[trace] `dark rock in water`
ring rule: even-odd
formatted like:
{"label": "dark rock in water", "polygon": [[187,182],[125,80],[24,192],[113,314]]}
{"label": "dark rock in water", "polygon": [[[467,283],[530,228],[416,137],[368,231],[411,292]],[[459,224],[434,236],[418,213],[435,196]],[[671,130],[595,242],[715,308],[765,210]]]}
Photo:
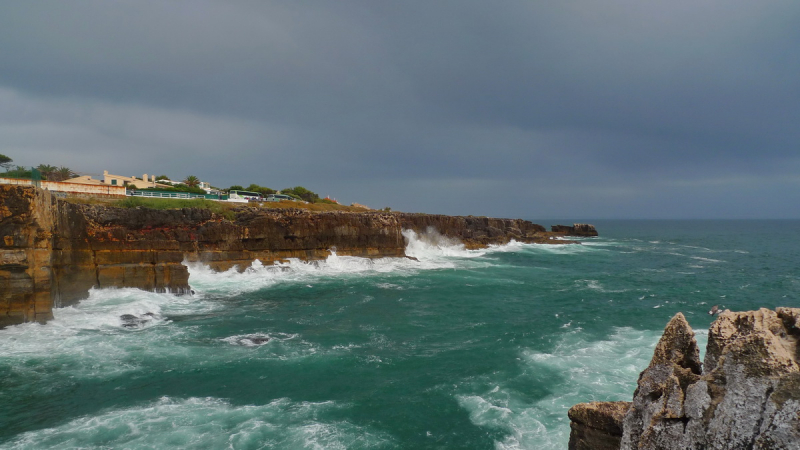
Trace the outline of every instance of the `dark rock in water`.
{"label": "dark rock in water", "polygon": [[122,327],[127,328],[140,328],[149,322],[156,317],[154,313],[150,312],[138,316],[131,314],[124,314],[119,317],[122,321]]}
{"label": "dark rock in water", "polygon": [[225,341],[235,345],[239,345],[247,347],[251,347],[265,345],[273,339],[271,336],[264,334],[259,333],[249,335],[235,336],[230,338],[226,338]]}
{"label": "dark rock in water", "polygon": [[593,225],[589,224],[580,224],[576,223],[571,226],[561,225],[555,225],[551,226],[552,232],[566,235],[570,236],[574,236],[589,237],[598,236],[598,233]]}
{"label": "dark rock in water", "polygon": [[[746,312],[723,311],[710,328],[705,361],[700,365],[697,346],[691,329],[682,314],[676,315],[670,322],[656,347],[652,361],[640,376],[632,404],[625,415],[620,449],[800,449],[800,334],[800,308],[778,308],[774,311],[764,309]],[[607,437],[604,433],[572,433],[569,448],[606,448]],[[570,413],[573,431],[585,426],[587,420],[572,412],[597,409],[594,403],[574,406]]]}

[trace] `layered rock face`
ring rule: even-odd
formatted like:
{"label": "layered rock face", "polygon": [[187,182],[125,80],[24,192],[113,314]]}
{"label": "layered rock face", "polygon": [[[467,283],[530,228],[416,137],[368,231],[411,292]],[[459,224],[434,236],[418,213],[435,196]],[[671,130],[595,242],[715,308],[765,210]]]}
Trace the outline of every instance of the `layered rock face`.
{"label": "layered rock face", "polygon": [[[702,365],[694,335],[682,314],[676,315],[667,326],[649,366],[641,373],[633,401],[621,423],[623,432],[618,448],[625,449],[800,449],[800,374],[798,340],[800,336],[800,308],[779,308],[775,311],[764,309],[747,312],[723,312],[710,328],[706,355]],[[589,408],[610,422],[617,416],[605,414],[598,404],[583,404],[572,408]],[[577,448],[580,437],[572,432],[570,447]],[[604,440],[596,439],[587,448],[593,443],[601,444]]]}
{"label": "layered rock face", "polygon": [[87,296],[91,287],[132,287],[154,291],[187,292],[189,271],[182,262],[202,262],[217,270],[226,270],[234,266],[244,269],[257,259],[266,265],[292,258],[305,260],[324,259],[334,251],[340,255],[367,257],[404,257],[406,243],[402,231],[407,228],[421,233],[434,230],[446,237],[459,240],[471,249],[511,241],[561,243],[541,226],[521,220],[415,214],[367,212],[312,212],[305,210],[274,210],[244,206],[233,211],[230,219],[204,209],[156,210],[141,208],[129,209],[68,203],[51,197],[48,192],[29,187],[0,185],[0,293],[0,327],[32,320],[44,321],[52,317],[52,307],[70,304]]}
{"label": "layered rock face", "polygon": [[513,240],[528,243],[564,243],[554,239],[552,234],[547,232],[543,226],[522,219],[503,219],[467,216],[453,216],[403,213],[398,213],[396,216],[402,229],[409,229],[419,233],[424,233],[431,229],[435,230],[447,237],[461,241],[469,249],[484,248],[490,245],[505,244]]}
{"label": "layered rock face", "polygon": [[41,208],[37,205],[49,205],[53,202],[49,192],[14,186],[0,185],[0,237],[2,241],[0,245],[0,327],[10,323],[19,323],[25,321],[45,321],[52,317],[51,308],[53,298],[51,289],[52,271],[52,235],[54,228],[52,211],[47,208]]}

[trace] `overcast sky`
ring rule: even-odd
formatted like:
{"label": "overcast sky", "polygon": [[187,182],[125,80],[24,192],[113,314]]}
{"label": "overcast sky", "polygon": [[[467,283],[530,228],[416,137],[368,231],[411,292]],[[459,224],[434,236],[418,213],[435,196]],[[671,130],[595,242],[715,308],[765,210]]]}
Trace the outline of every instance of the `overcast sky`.
{"label": "overcast sky", "polygon": [[406,211],[530,218],[799,218],[800,206],[800,0],[779,0],[435,1],[145,1],[59,1],[0,1],[0,151],[20,165],[64,165],[84,174],[165,175],[177,180],[193,174],[217,187],[254,183],[276,189],[300,185],[343,202]]}

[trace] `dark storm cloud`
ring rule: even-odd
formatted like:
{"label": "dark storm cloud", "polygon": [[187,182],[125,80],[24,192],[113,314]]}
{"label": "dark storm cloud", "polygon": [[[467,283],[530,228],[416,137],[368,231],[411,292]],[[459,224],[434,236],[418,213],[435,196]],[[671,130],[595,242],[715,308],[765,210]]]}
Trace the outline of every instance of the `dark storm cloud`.
{"label": "dark storm cloud", "polygon": [[20,2],[2,7],[0,32],[4,55],[0,62],[0,129],[5,138],[0,151],[25,164],[57,163],[88,172],[165,173],[178,178],[192,173],[221,186],[254,182],[277,188],[300,184],[344,200],[408,210],[471,214],[606,217],[716,217],[797,216],[785,207],[798,199],[800,65],[800,4],[793,1],[617,2],[566,2],[245,2]]}

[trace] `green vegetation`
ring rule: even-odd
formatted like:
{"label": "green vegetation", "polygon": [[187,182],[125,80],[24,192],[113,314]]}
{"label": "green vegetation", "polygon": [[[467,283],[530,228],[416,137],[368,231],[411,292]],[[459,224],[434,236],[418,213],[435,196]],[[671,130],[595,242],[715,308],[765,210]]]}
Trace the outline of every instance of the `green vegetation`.
{"label": "green vegetation", "polygon": [[332,205],[337,205],[338,203],[330,200],[321,198],[318,194],[302,186],[298,186],[290,188],[283,189],[279,191],[253,183],[246,188],[240,185],[235,185],[228,187],[228,191],[236,190],[243,191],[256,192],[265,197],[270,194],[274,194],[278,193],[289,196],[296,200],[311,203],[320,203]]}
{"label": "green vegetation", "polygon": [[64,181],[78,176],[78,174],[73,171],[69,168],[61,166],[52,173],[47,179],[53,181]]}
{"label": "green vegetation", "polygon": [[183,184],[189,187],[194,188],[198,187],[200,183],[200,179],[197,176],[193,175],[189,175],[183,180]]}
{"label": "green vegetation", "polygon": [[115,201],[112,205],[123,208],[132,208],[141,207],[160,210],[171,209],[194,208],[208,209],[231,220],[236,216],[232,210],[233,205],[211,200],[201,199],[170,199],[154,198],[128,197],[124,199]]}
{"label": "green vegetation", "polygon": [[247,187],[247,188],[242,190],[261,193],[260,194],[263,196],[276,193],[277,191],[273,189],[266,187],[260,186],[256,184],[252,184]]}
{"label": "green vegetation", "polygon": [[36,168],[42,175],[43,179],[50,180],[53,174],[59,169],[55,166],[44,164],[39,164]]}
{"label": "green vegetation", "polygon": [[32,179],[32,171],[22,166],[17,166],[13,169],[7,169],[5,176],[11,178],[15,178]]}
{"label": "green vegetation", "polygon": [[184,184],[179,184],[169,187],[150,187],[142,189],[134,189],[140,191],[150,191],[173,192],[186,192],[198,194],[206,194],[206,191],[200,188],[196,187],[190,187]]}
{"label": "green vegetation", "polygon": [[13,159],[3,154],[0,154],[0,167],[2,167],[6,169],[7,172],[10,168],[13,161]]}
{"label": "green vegetation", "polygon": [[38,170],[43,180],[54,181],[63,181],[79,176],[69,168],[64,166],[58,167],[50,165],[42,164],[33,169],[31,169],[21,166],[17,166],[12,169],[11,164],[12,159],[4,155],[0,154],[0,167],[6,168],[5,177],[16,178],[30,179],[34,178],[34,172]]}
{"label": "green vegetation", "polygon": [[317,203],[321,201],[319,195],[301,186],[297,186],[293,188],[282,189],[280,193],[311,203]]}
{"label": "green vegetation", "polygon": [[[340,210],[351,211],[358,211],[364,209],[354,206],[344,206],[326,198],[322,198],[316,193],[302,186],[297,186],[279,191],[253,183],[246,187],[239,185],[233,185],[227,190],[235,190],[256,192],[265,197],[271,194],[281,193],[299,201],[270,202],[262,207],[273,208],[299,208],[320,211]],[[216,213],[227,215],[231,214],[230,205],[210,200],[194,199],[174,199],[131,197],[116,202],[115,205],[121,207],[144,207],[156,209],[168,209],[189,207],[210,209]],[[64,181],[79,176],[76,172],[65,166],[58,167],[46,164],[40,164],[35,169],[12,165],[13,159],[0,153],[0,167],[6,170],[4,176],[14,178],[32,179],[39,176],[36,172],[40,173],[43,180],[52,181]],[[198,187],[201,181],[196,175],[189,175],[180,184],[176,184],[169,187],[153,187],[134,190],[140,191],[185,192],[197,194],[206,194],[205,190]],[[168,180],[172,179],[166,175],[157,175],[155,181]],[[392,211],[389,207],[383,211]]]}

